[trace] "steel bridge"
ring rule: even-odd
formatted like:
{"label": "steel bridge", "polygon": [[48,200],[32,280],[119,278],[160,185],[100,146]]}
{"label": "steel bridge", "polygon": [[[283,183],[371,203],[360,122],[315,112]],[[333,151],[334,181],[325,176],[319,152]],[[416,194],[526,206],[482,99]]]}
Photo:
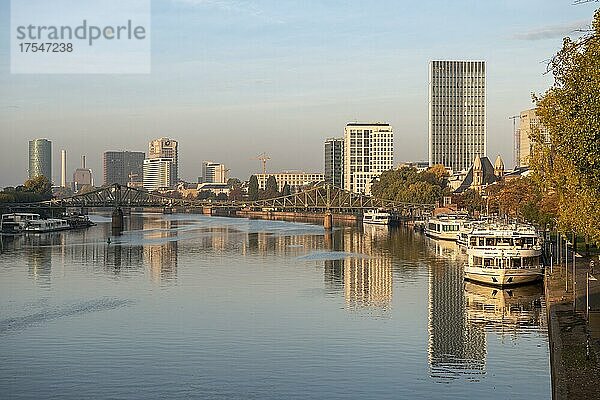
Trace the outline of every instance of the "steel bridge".
{"label": "steel bridge", "polygon": [[20,209],[51,208],[165,208],[176,209],[243,209],[294,212],[308,212],[321,213],[325,212],[359,214],[368,209],[377,209],[404,215],[418,213],[432,210],[436,205],[430,204],[407,203],[381,199],[345,191],[330,185],[317,186],[291,195],[255,201],[218,201],[175,198],[117,184],[113,184],[93,191],[64,198],[32,203],[10,204],[8,208]]}

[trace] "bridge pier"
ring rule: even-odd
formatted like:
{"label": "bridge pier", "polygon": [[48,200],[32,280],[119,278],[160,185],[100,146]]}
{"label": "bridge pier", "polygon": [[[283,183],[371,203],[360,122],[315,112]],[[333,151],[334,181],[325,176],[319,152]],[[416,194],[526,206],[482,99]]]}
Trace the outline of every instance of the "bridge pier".
{"label": "bridge pier", "polygon": [[120,208],[115,208],[115,209],[112,214],[112,232],[120,234],[124,229],[124,214],[122,209]]}
{"label": "bridge pier", "polygon": [[331,212],[330,211],[326,211],[324,215],[324,229],[327,230],[331,230],[333,225],[333,216]]}

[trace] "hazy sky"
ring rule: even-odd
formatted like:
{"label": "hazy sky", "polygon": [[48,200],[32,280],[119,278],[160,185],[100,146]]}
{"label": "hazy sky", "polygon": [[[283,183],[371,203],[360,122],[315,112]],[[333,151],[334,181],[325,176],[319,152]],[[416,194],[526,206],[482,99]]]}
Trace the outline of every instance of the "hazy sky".
{"label": "hazy sky", "polygon": [[392,123],[395,132],[395,161],[427,159],[427,93],[428,61],[434,59],[475,59],[487,61],[488,156],[502,155],[508,167],[513,164],[512,122],[507,118],[531,106],[531,92],[542,92],[551,84],[551,77],[544,74],[546,62],[559,48],[563,37],[589,24],[598,3],[574,6],[572,0],[502,0],[358,1],[336,0],[309,1],[225,0],[156,0],[152,2],[152,73],[148,75],[11,75],[9,55],[9,1],[0,0],[0,170],[0,187],[21,183],[27,176],[27,140],[43,136],[53,141],[53,181],[60,181],[60,149],[68,150],[69,174],[79,165],[80,154],[85,154],[98,184],[102,184],[101,159],[104,150],[147,150],[148,140],[167,135],[180,141],[180,177],[194,182],[201,172],[201,160],[208,159],[228,164],[232,175],[245,179],[262,168],[260,162],[252,159],[264,151],[272,157],[267,170],[300,169],[317,172],[323,170],[323,139],[342,135],[344,124],[350,121],[379,121]]}

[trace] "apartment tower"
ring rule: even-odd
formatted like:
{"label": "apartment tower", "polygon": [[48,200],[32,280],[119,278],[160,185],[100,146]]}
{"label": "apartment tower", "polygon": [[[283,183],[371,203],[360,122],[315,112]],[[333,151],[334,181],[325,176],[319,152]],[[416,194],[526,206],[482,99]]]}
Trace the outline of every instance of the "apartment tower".
{"label": "apartment tower", "polygon": [[441,164],[450,168],[455,172],[468,170],[476,156],[482,157],[486,155],[486,65],[484,61],[431,61],[429,65],[429,165]]}
{"label": "apartment tower", "polygon": [[344,139],[344,170],[343,175],[344,183],[343,190],[370,195],[372,181],[380,176],[382,172],[393,169],[393,130],[390,124],[386,123],[350,123],[345,126]]}

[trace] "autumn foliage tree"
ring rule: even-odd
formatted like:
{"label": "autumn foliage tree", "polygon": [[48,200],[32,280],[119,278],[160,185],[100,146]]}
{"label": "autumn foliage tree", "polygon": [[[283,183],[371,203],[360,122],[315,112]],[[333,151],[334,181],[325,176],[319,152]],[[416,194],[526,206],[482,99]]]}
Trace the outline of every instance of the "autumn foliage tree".
{"label": "autumn foliage tree", "polygon": [[590,34],[578,40],[564,39],[563,47],[551,61],[550,67],[554,77],[554,85],[540,97],[534,96],[537,106],[536,111],[549,135],[549,141],[542,140],[540,131],[534,134],[534,151],[531,158],[533,178],[547,196],[556,198],[556,218],[561,231],[574,231],[600,243],[600,8],[595,14]]}

